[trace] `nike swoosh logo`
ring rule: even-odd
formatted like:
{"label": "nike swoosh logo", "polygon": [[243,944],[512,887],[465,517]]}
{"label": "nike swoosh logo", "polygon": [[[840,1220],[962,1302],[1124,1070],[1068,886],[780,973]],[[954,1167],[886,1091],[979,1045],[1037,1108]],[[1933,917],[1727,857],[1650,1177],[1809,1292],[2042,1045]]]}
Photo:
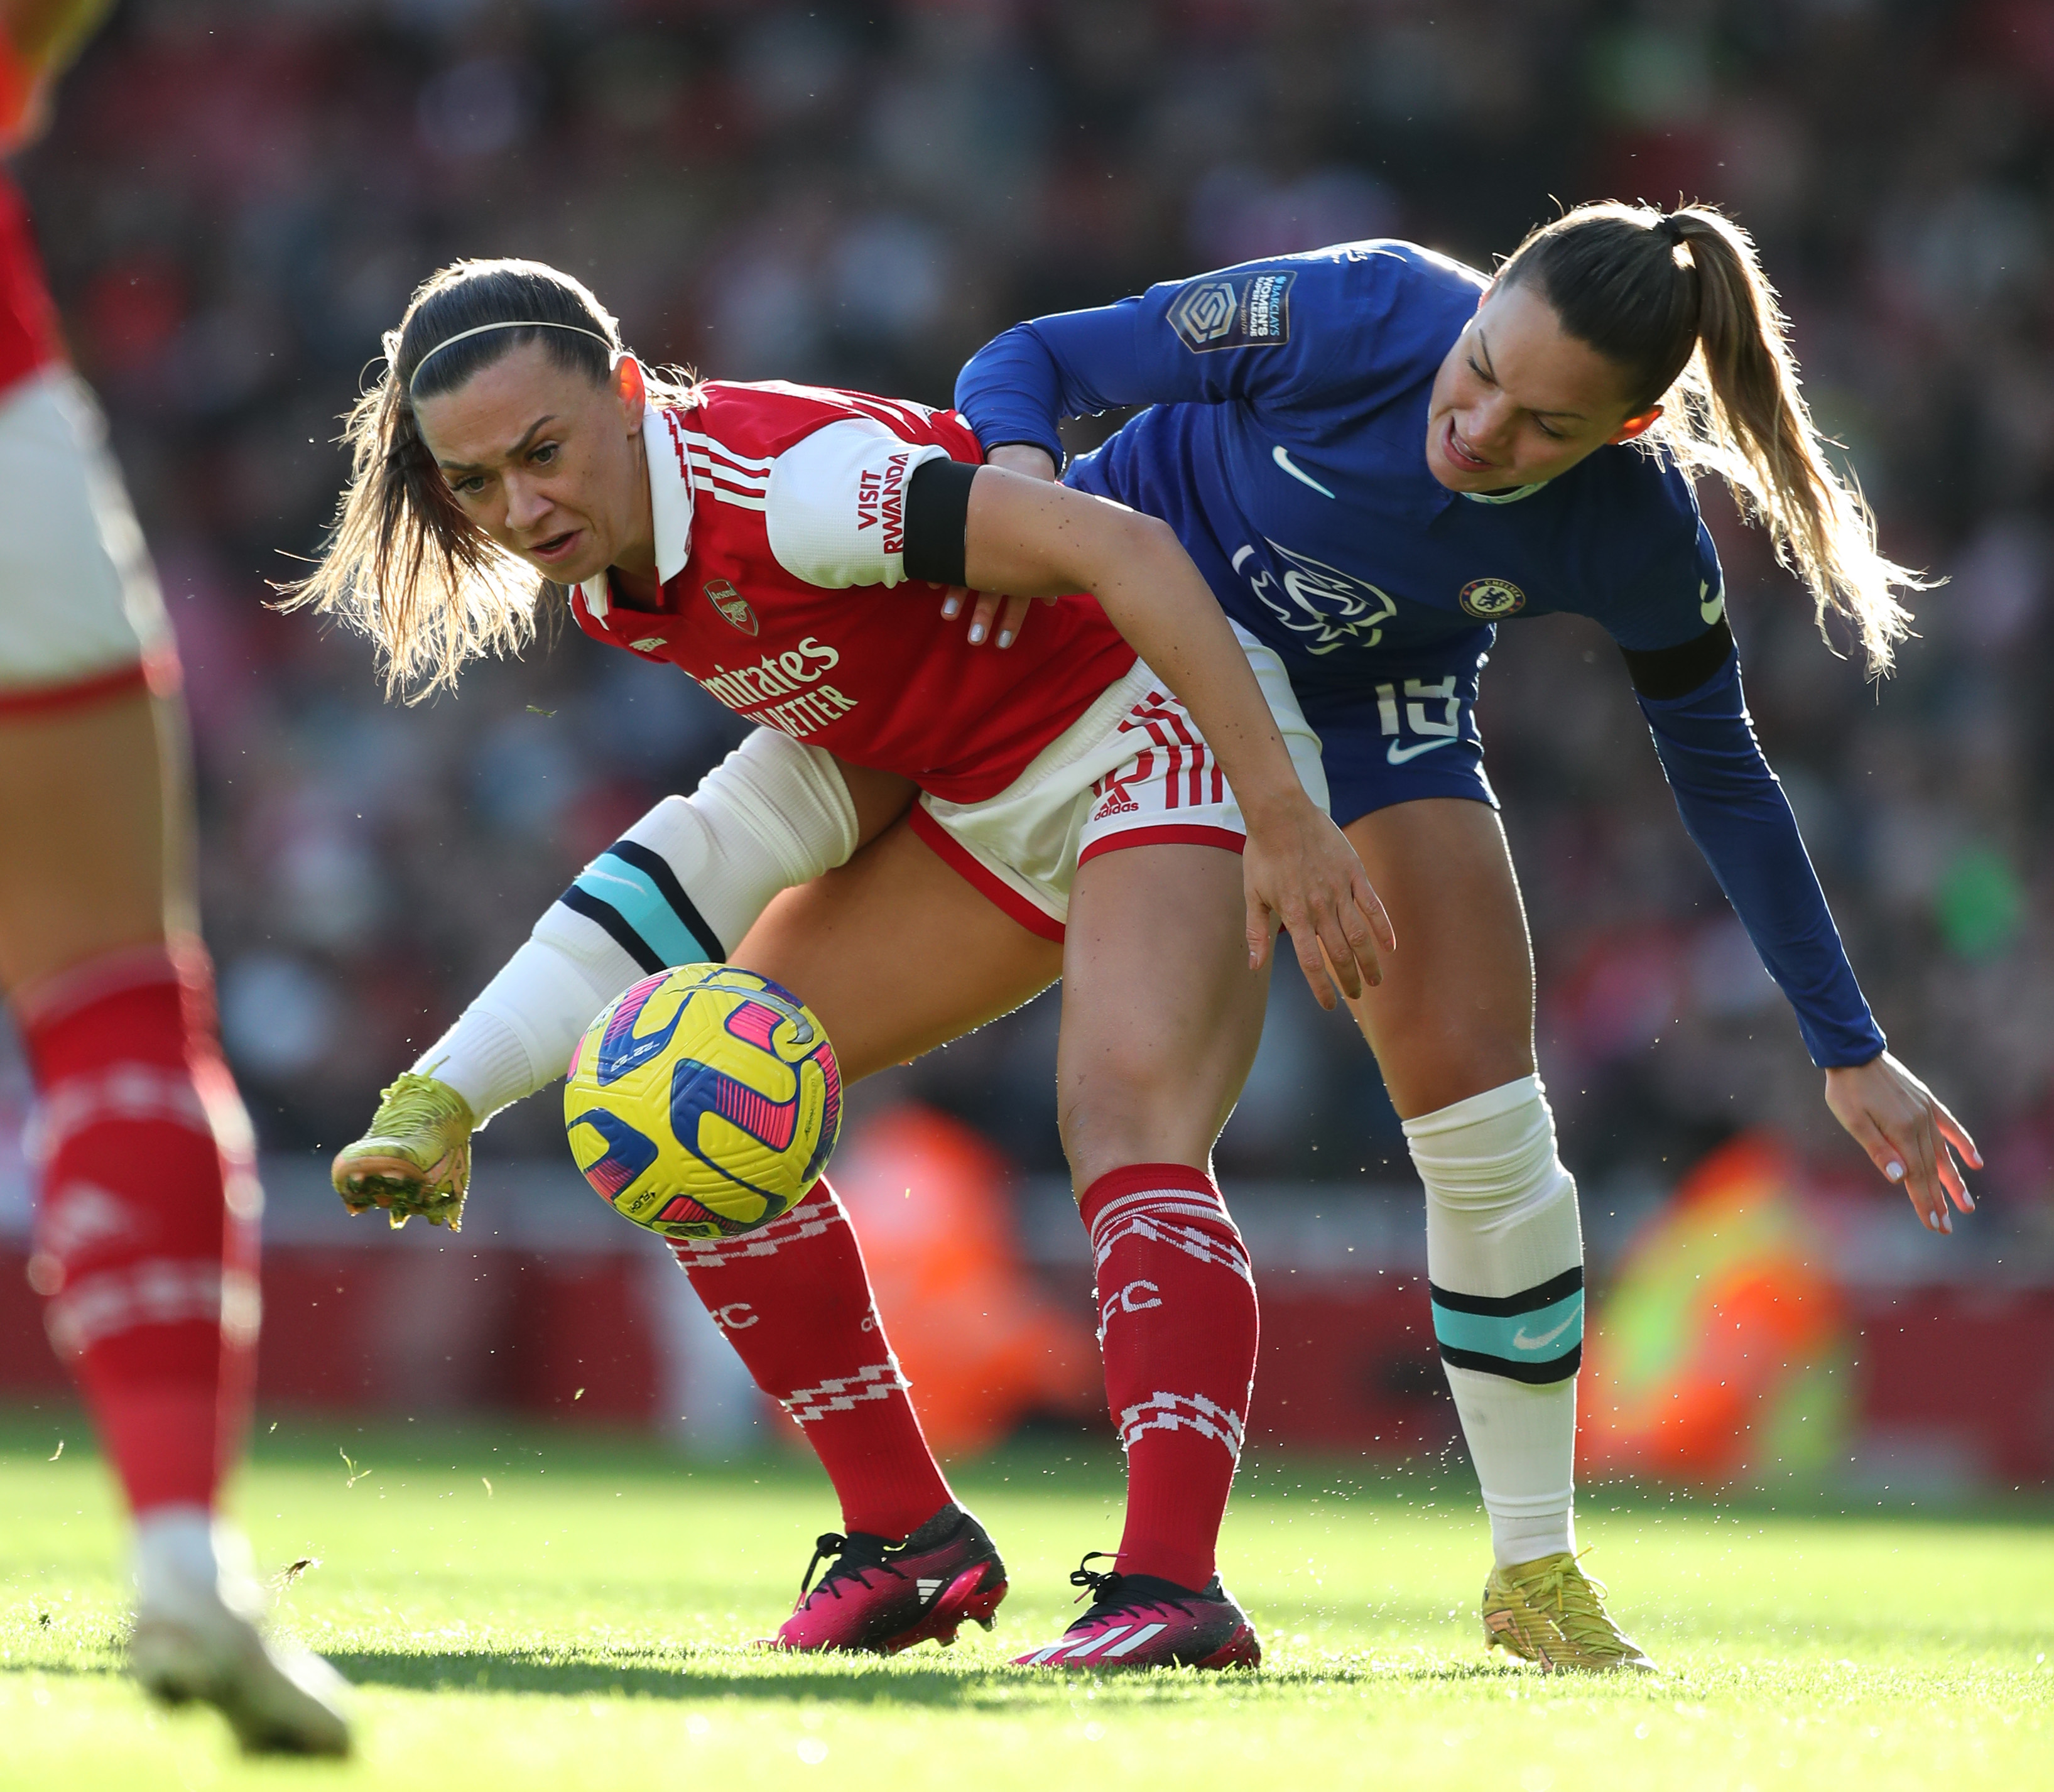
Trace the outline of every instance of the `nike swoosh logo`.
{"label": "nike swoosh logo", "polygon": [[1523,1326],[1515,1334],[1513,1341],[1516,1348],[1524,1350],[1537,1350],[1542,1348],[1558,1337],[1580,1318],[1580,1310],[1572,1312],[1556,1326],[1539,1338],[1529,1338]]}
{"label": "nike swoosh logo", "polygon": [[1280,444],[1273,449],[1273,459],[1277,466],[1292,477],[1331,500],[1335,498],[1335,493],[1293,464],[1288,450]]}
{"label": "nike swoosh logo", "polygon": [[1701,582],[1699,608],[1702,618],[1707,627],[1716,624],[1724,612],[1725,600],[1722,586],[1715,597],[1706,602],[1705,595],[1710,588],[1708,583]]}
{"label": "nike swoosh logo", "polygon": [[1387,761],[1392,765],[1402,764],[1422,754],[1447,745],[1456,744],[1458,737],[1450,736],[1425,741],[1407,747],[1402,747],[1395,741],[1391,742],[1387,748]]}

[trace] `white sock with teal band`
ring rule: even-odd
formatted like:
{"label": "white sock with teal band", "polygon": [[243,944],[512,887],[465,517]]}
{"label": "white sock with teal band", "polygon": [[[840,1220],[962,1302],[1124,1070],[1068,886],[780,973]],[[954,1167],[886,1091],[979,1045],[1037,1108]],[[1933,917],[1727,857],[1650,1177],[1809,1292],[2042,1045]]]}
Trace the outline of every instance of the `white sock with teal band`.
{"label": "white sock with teal band", "polygon": [[761,727],[705,776],[691,796],[668,796],[592,862],[537,923],[532,935],[446,1033],[416,1060],[415,1071],[439,1079],[465,1097],[477,1124],[563,1075],[576,1042],[602,1008],[641,977],[674,965],[726,959],[776,894],[846,862],[857,845],[857,816],[837,765],[828,753]]}
{"label": "white sock with teal band", "polygon": [[1497,1565],[1508,1568],[1575,1547],[1572,1512],[1576,1372],[1580,1362],[1584,1315],[1583,1254],[1575,1184],[1556,1154],[1552,1119],[1537,1078],[1529,1076],[1405,1122],[1404,1130],[1427,1197],[1429,1278],[1437,1342],[1491,1522]]}

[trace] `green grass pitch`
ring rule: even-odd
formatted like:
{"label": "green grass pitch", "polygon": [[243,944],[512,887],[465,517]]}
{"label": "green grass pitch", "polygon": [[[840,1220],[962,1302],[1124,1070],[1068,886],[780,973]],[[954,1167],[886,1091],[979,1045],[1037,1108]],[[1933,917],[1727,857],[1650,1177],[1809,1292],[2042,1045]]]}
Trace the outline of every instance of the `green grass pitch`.
{"label": "green grass pitch", "polygon": [[813,1536],[834,1520],[824,1486],[795,1461],[691,1469],[652,1446],[481,1428],[378,1430],[293,1418],[264,1436],[236,1502],[266,1569],[317,1558],[281,1597],[281,1619],[359,1683],[363,1743],[350,1765],[244,1763],[211,1714],[156,1712],[119,1676],[116,1514],[106,1476],[73,1419],[39,1416],[0,1426],[0,1786],[92,1789],[325,1785],[462,1792],[575,1789],[1127,1786],[1571,1789],[2028,1787],[2054,1781],[2054,1529],[2040,1505],[1948,1515],[1820,1504],[1798,1513],[1588,1497],[1581,1533],[1616,1607],[1666,1669],[1654,1680],[1549,1679],[1484,1653],[1474,1613],[1487,1547],[1472,1487],[1255,1456],[1235,1495],[1222,1559],[1266,1639],[1259,1676],[1041,1676],[1003,1666],[1005,1655],[1053,1637],[1071,1612],[1064,1576],[1083,1550],[1117,1540],[1118,1463],[1102,1448],[1021,1448],[958,1477],[1006,1552],[1013,1587],[997,1633],[884,1661],[765,1659],[747,1650],[787,1609]]}

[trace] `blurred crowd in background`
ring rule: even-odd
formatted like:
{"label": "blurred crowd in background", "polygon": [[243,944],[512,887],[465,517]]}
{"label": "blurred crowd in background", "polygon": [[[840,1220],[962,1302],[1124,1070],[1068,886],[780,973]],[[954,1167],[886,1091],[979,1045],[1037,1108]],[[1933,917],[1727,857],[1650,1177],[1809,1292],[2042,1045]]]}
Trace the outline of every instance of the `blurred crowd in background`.
{"label": "blurred crowd in background", "polygon": [[[458,695],[411,708],[384,701],[366,644],[264,606],[319,543],[344,466],[332,438],[415,282],[455,256],[533,255],[586,278],[644,357],[730,378],[791,377],[946,402],[961,360],[1004,326],[1241,258],[1395,234],[1486,267],[1562,203],[1604,196],[1717,201],[1754,233],[1790,312],[1814,409],[1848,448],[1895,559],[1942,573],[1895,677],[1877,686],[1820,640],[1800,591],[1709,488],[1754,712],[1892,1047],[1975,1127],[1992,1161],[1981,1185],[2028,1224],[2054,1212],[2054,713],[2044,696],[2054,557],[2054,9],[2022,0],[938,0],[864,6],[735,0],[130,0],[63,89],[53,132],[20,163],[78,364],[100,391],[176,619],[192,701],[205,830],[204,896],[230,1044],[268,1146],[331,1150],[360,1131],[377,1094],[499,964],[577,867],[663,792],[686,788],[738,737],[732,718],[683,679],[563,631],[518,663],[477,667]],[[1559,619],[1503,630],[1479,710],[1537,939],[1543,1070],[1580,1174],[1660,1181],[1737,1128],[1774,1124],[1849,1175],[1866,1171],[1830,1125],[1790,1017],[1678,822],[1615,650],[1593,627]],[[1403,1181],[1403,1142],[1365,1049],[1282,973],[1260,1064],[1220,1153],[1228,1176]],[[1058,1169],[1049,1000],[895,1076],[899,1087],[968,1118],[1032,1171]],[[553,1101],[496,1122],[495,1148],[560,1152]]]}

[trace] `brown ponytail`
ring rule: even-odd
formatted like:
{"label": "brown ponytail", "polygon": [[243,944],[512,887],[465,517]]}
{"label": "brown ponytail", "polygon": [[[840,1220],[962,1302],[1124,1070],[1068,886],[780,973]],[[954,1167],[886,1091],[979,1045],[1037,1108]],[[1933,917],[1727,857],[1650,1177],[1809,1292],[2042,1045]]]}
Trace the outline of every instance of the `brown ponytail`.
{"label": "brown ponytail", "polygon": [[1710,207],[1694,205],[1666,216],[1649,208],[1609,202],[1581,206],[1530,235],[1500,272],[1500,281],[1531,281],[1557,312],[1566,331],[1625,370],[1634,412],[1664,405],[1665,414],[1643,439],[1664,446],[1689,476],[1714,472],[1725,479],[1747,518],[1769,529],[1779,560],[1798,574],[1811,592],[1822,631],[1829,608],[1851,625],[1872,673],[1887,673],[1912,619],[1895,591],[1928,589],[1935,582],[1889,561],[1878,549],[1875,521],[1856,485],[1843,482],[1831,465],[1804,399],[1785,319],[1746,232]]}
{"label": "brown ponytail", "polygon": [[517,652],[532,638],[540,584],[533,570],[490,540],[464,516],[420,438],[411,404],[390,364],[399,332],[388,340],[388,368],[346,415],[343,439],[352,450],[352,472],[317,569],[306,579],[281,588],[283,609],[308,607],[338,616],[377,644],[388,696],[403,690],[412,701],[454,682],[462,663],[482,654]]}
{"label": "brown ponytail", "polygon": [[[460,261],[440,269],[415,290],[399,328],[384,334],[384,371],[346,415],[342,438],[352,450],[352,473],[316,572],[281,589],[281,607],[333,614],[371,638],[380,650],[388,695],[405,690],[412,701],[454,682],[462,665],[477,656],[517,652],[532,639],[544,583],[531,567],[491,540],[462,511],[419,433],[412,401],[452,391],[521,343],[538,342],[558,364],[604,381],[623,351],[616,322],[580,281],[537,261]],[[647,378],[651,403],[686,403],[687,390],[671,380]]]}

